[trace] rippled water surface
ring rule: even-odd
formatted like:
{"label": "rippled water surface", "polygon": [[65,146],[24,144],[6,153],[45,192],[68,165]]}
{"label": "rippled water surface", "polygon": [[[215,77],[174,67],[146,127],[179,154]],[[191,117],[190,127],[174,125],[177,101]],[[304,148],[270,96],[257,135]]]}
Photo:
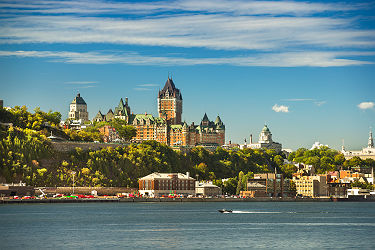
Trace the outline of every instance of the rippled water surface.
{"label": "rippled water surface", "polygon": [[[370,249],[375,247],[375,203],[340,203],[252,202],[231,202],[179,203],[107,203],[73,204],[56,204],[0,205],[0,249],[83,248],[95,248],[99,249],[110,248],[166,248],[191,249],[272,248],[296,249],[309,248],[361,248]],[[220,214],[217,209],[233,209],[233,213],[227,214]]]}

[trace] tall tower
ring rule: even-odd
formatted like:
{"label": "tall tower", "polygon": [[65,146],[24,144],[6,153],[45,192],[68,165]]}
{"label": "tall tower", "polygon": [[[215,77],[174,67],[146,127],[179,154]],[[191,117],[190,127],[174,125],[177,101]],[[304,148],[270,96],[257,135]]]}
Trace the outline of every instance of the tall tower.
{"label": "tall tower", "polygon": [[368,148],[374,148],[374,144],[373,140],[372,131],[370,130],[368,142]]}
{"label": "tall tower", "polygon": [[168,124],[172,125],[181,124],[182,108],[182,96],[179,89],[176,88],[172,79],[168,77],[168,79],[165,84],[164,88],[159,92],[157,100],[158,100],[158,111],[159,117],[166,119]]}
{"label": "tall tower", "polygon": [[68,116],[68,118],[73,120],[77,120],[81,119],[82,121],[86,121],[90,120],[88,118],[87,105],[83,98],[79,95],[81,94],[79,92],[70,105],[70,110]]}

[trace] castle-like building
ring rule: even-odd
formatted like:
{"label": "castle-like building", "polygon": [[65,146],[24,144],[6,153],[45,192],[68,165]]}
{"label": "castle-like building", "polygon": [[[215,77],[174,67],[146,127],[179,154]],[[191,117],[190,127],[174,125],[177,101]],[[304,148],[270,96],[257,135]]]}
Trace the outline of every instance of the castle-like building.
{"label": "castle-like building", "polygon": [[116,118],[126,120],[128,124],[134,126],[137,131],[136,136],[131,140],[135,142],[141,142],[147,140],[155,140],[170,146],[185,147],[190,147],[199,145],[208,146],[220,146],[225,144],[225,126],[218,115],[215,121],[210,121],[205,113],[199,125],[193,123],[189,126],[186,122],[182,122],[182,107],[183,101],[181,91],[175,87],[173,80],[169,76],[164,87],[158,94],[157,99],[158,113],[158,117],[148,114],[133,114],[128,104],[128,98],[125,99],[125,104],[122,98],[114,112],[110,109],[105,115],[99,111],[93,120],[97,122],[102,121],[109,121]]}
{"label": "castle-like building", "polygon": [[89,120],[89,116],[87,110],[87,105],[83,98],[79,95],[81,94],[79,92],[76,97],[73,100],[70,105],[69,113],[68,115],[68,119],[73,120],[78,120],[87,121]]}

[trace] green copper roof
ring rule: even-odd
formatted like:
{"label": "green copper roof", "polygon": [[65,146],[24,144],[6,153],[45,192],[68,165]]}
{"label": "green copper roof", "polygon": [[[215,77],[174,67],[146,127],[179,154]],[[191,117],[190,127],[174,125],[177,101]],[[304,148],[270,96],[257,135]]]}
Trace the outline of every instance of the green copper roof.
{"label": "green copper roof", "polygon": [[262,130],[262,132],[270,132],[269,128],[268,128],[266,124]]}

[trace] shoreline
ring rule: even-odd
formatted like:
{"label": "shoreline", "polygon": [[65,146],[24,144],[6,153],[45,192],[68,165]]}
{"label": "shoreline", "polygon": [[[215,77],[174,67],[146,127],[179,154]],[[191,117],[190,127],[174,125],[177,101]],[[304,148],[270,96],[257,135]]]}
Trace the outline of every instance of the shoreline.
{"label": "shoreline", "polygon": [[1,199],[0,204],[27,204],[50,203],[89,203],[112,202],[116,202],[120,203],[125,202],[149,202],[153,203],[158,202],[375,202],[375,199],[365,199],[361,197],[355,198],[284,198],[262,197],[256,198],[101,198],[79,199],[56,199],[52,198],[48,199],[29,199],[25,200],[19,199]]}

